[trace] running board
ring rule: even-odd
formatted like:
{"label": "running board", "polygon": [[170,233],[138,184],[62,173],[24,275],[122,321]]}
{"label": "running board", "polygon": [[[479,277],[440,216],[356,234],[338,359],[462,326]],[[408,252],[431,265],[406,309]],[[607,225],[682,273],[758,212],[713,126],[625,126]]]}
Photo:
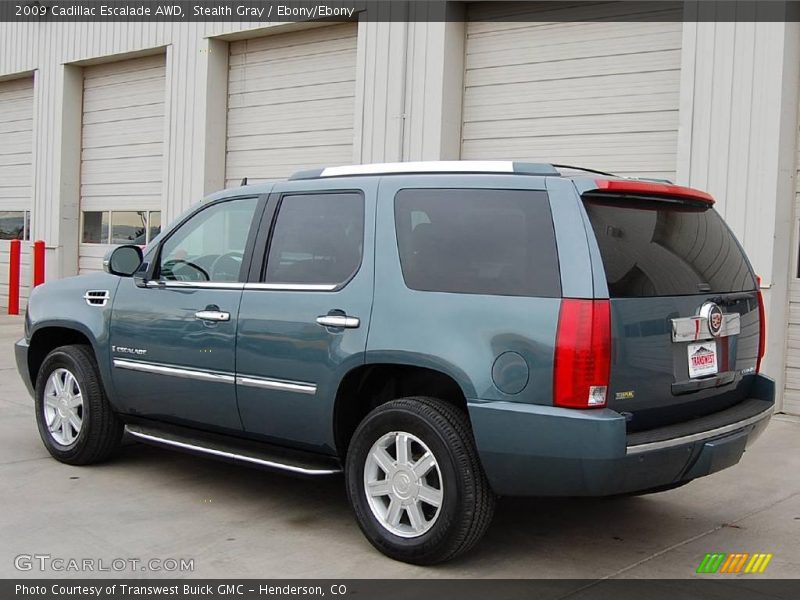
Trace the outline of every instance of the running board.
{"label": "running board", "polygon": [[247,464],[269,469],[284,471],[306,476],[332,475],[343,472],[337,458],[283,448],[257,442],[191,430],[186,428],[170,426],[161,427],[130,423],[125,426],[126,432],[141,442],[195,454],[210,456],[224,460]]}

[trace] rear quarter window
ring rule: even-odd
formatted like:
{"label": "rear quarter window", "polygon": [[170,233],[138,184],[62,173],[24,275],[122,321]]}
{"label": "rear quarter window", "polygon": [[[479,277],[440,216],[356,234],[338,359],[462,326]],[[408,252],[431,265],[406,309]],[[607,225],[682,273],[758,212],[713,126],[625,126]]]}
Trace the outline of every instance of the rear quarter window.
{"label": "rear quarter window", "polygon": [[395,215],[397,239],[403,275],[407,287],[416,290],[458,293],[514,296],[557,297],[561,294],[560,278],[555,237],[547,193],[542,191],[485,189],[404,189],[395,196]]}
{"label": "rear quarter window", "polygon": [[748,261],[734,236],[718,213],[712,208],[677,202],[629,200],[607,200],[588,198],[583,201],[598,244],[611,297],[650,297],[739,292],[755,290],[755,282]]}

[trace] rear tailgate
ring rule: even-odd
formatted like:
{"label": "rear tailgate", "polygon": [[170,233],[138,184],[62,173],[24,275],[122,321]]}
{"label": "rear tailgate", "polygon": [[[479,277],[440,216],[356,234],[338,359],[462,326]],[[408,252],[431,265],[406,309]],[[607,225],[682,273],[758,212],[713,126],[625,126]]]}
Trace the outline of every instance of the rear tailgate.
{"label": "rear tailgate", "polygon": [[729,408],[747,398],[757,366],[760,344],[759,297],[756,280],[743,250],[706,195],[682,188],[625,181],[616,187],[606,183],[583,193],[583,203],[597,242],[611,302],[612,359],[608,407],[627,415],[629,431],[639,431],[685,421]]}

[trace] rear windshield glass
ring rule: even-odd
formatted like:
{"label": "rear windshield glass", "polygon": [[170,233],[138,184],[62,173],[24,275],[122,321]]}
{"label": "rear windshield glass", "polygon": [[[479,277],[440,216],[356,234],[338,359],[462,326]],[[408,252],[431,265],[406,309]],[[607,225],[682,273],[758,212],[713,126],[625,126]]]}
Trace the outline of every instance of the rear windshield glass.
{"label": "rear windshield glass", "polygon": [[560,296],[560,278],[552,219],[546,192],[517,190],[472,189],[408,189],[399,191],[395,199],[395,212],[398,244],[403,274],[407,286],[413,290],[517,296],[556,297]]}
{"label": "rear windshield glass", "polygon": [[680,203],[625,200],[610,201],[586,199],[584,203],[598,243],[604,266],[610,295],[614,297],[645,297],[737,292],[755,290],[755,282],[743,252],[721,217],[713,209]]}

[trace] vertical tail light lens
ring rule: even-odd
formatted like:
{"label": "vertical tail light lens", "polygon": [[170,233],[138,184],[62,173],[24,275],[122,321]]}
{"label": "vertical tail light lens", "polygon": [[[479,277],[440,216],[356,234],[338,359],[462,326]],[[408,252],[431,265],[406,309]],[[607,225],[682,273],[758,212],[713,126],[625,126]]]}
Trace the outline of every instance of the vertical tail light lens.
{"label": "vertical tail light lens", "polygon": [[759,343],[758,356],[756,368],[756,373],[760,373],[762,359],[765,355],[766,335],[766,325],[765,308],[763,296],[761,289],[761,277],[756,275],[757,283],[758,310],[759,320]]}
{"label": "vertical tail light lens", "polygon": [[561,305],[557,331],[554,364],[554,405],[569,408],[598,408],[606,405],[610,373],[611,349],[610,304],[608,300],[563,299]]}

